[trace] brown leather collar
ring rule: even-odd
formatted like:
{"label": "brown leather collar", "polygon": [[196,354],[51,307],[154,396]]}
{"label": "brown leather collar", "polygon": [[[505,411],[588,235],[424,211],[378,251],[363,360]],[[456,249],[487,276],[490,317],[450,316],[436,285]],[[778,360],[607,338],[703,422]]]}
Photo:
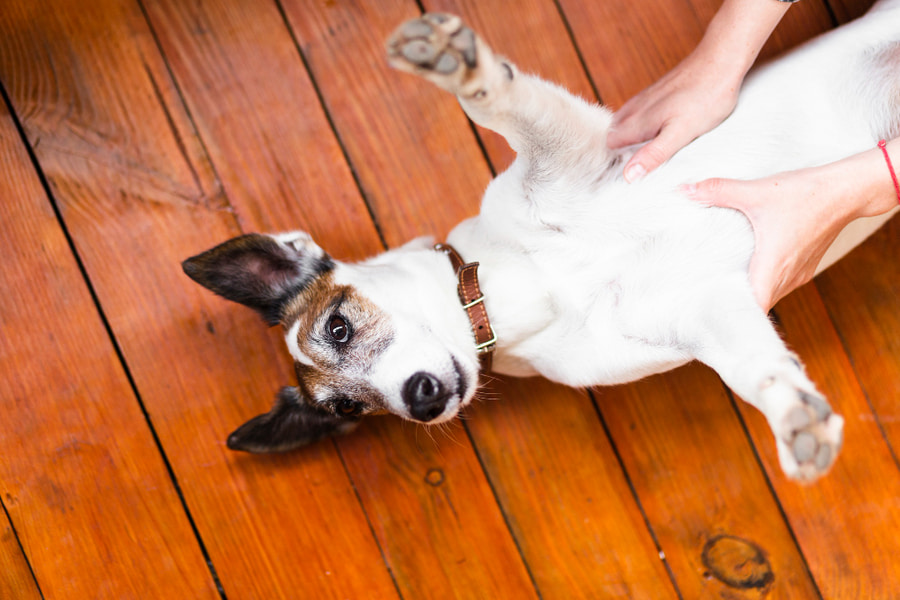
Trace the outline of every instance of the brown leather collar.
{"label": "brown leather collar", "polygon": [[458,293],[460,301],[469,318],[483,372],[490,372],[492,363],[492,354],[495,349],[497,339],[491,327],[484,301],[484,297],[479,287],[477,271],[479,262],[465,263],[459,254],[452,246],[445,244],[438,244],[433,247],[438,252],[444,253],[449,259],[458,279]]}

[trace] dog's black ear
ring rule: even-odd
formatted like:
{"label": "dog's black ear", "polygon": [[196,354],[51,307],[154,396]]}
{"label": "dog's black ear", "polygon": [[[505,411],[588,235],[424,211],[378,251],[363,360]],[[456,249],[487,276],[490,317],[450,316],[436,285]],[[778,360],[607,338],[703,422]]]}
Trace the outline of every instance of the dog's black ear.
{"label": "dog's black ear", "polygon": [[334,264],[331,258],[303,232],[274,236],[255,234],[248,234],[230,240],[194,257],[189,258],[182,263],[183,271],[196,282],[227,299],[243,304],[257,310],[271,326],[279,322],[284,304],[303,289],[318,276],[332,269]]}
{"label": "dog's black ear", "polygon": [[227,438],[227,447],[233,450],[239,450],[255,453],[266,453],[288,451],[314,442],[329,436],[347,433],[357,426],[360,419],[356,417],[340,417],[312,406],[304,401],[297,387],[285,387],[280,390],[273,408],[267,413],[257,416],[241,426]]}

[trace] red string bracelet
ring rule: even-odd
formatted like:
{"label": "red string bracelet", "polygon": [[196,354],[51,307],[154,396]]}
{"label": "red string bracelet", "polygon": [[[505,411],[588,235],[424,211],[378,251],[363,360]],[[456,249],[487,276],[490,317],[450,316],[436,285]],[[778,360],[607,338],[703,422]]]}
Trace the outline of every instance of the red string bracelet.
{"label": "red string bracelet", "polygon": [[900,203],[900,183],[898,183],[898,178],[895,172],[889,155],[886,148],[886,141],[883,139],[878,142],[878,147],[882,150],[897,194],[898,203]]}

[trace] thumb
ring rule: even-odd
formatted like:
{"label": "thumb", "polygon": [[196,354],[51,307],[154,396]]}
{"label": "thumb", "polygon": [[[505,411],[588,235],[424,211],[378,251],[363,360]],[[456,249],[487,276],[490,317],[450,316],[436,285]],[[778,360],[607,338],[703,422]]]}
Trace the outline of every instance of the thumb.
{"label": "thumb", "polygon": [[657,168],[672,157],[675,153],[691,141],[691,138],[673,127],[663,127],[658,136],[639,149],[629,161],[624,170],[625,181],[631,183],[640,179]]}
{"label": "thumb", "polygon": [[690,199],[704,206],[733,208],[748,213],[748,204],[744,195],[740,193],[740,181],[718,178],[712,178],[696,183],[683,185],[678,189]]}

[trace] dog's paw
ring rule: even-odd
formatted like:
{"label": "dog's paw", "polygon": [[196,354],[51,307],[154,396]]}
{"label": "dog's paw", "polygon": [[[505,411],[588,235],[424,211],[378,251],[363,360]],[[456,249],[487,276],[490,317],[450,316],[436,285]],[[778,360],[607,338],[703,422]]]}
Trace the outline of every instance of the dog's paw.
{"label": "dog's paw", "polygon": [[429,13],[419,18],[404,22],[387,41],[388,62],[395,68],[421,76],[455,94],[461,93],[462,84],[469,82],[479,65],[479,50],[485,49],[471,29],[465,25],[459,17],[445,14]]}
{"label": "dog's paw", "polygon": [[794,405],[788,409],[782,422],[778,443],[780,461],[785,472],[788,476],[799,481],[810,482],[825,474],[833,464],[841,447],[843,435],[843,419],[834,413],[826,401],[817,395],[796,389],[798,398]]}

